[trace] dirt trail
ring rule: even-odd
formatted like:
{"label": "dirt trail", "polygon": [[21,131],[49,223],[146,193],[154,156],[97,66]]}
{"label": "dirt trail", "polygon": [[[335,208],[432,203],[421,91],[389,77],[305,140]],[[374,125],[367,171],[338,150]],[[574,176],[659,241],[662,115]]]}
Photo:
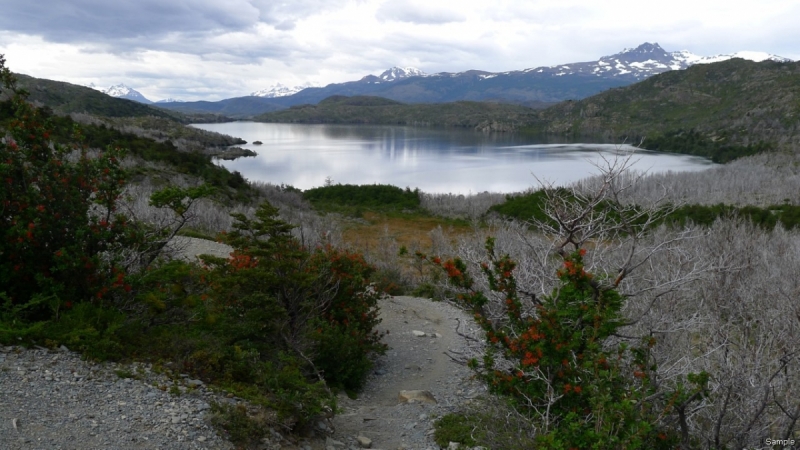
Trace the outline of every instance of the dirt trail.
{"label": "dirt trail", "polygon": [[[364,436],[372,440],[372,448],[389,449],[419,449],[438,448],[433,441],[432,431],[434,419],[454,410],[457,405],[478,395],[485,390],[480,382],[472,379],[472,370],[456,362],[450,356],[458,357],[464,350],[467,341],[455,331],[457,326],[461,332],[477,333],[478,328],[467,314],[451,305],[413,297],[392,297],[380,302],[382,323],[377,328],[390,333],[383,339],[390,349],[379,359],[366,387],[356,400],[340,397],[342,412],[333,419],[335,432],[332,437],[353,448],[356,436]],[[411,402],[400,402],[397,397],[402,390],[428,390],[439,403]],[[424,332],[426,336],[416,336],[415,332]]]}

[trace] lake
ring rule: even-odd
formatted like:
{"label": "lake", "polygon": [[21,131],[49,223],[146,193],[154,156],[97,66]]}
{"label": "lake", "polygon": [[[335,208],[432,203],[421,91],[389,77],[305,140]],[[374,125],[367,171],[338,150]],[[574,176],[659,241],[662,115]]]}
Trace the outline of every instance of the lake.
{"label": "lake", "polygon": [[[249,142],[241,147],[255,150],[259,156],[218,162],[232,171],[238,171],[249,180],[291,185],[301,189],[323,186],[328,176],[334,183],[351,184],[389,184],[401,187],[417,188],[429,193],[517,192],[538,184],[535,177],[557,184],[564,184],[598,173],[594,164],[602,158],[635,151],[635,169],[654,172],[703,170],[714,165],[705,158],[635,149],[627,145],[547,142],[533,137],[507,133],[486,134],[467,130],[390,126],[276,124],[252,122],[231,122],[191,125],[198,128],[239,137]],[[253,145],[253,141],[261,141],[264,145]]]}

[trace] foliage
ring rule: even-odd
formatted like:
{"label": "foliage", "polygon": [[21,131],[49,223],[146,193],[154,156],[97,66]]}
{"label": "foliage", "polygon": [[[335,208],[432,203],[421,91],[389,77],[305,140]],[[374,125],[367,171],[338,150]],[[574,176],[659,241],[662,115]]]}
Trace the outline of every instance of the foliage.
{"label": "foliage", "polygon": [[[246,326],[253,313],[253,328],[260,330],[258,339],[268,346],[263,349],[286,348],[312,360],[317,369],[332,386],[353,390],[360,389],[372,364],[368,355],[385,350],[375,329],[379,322],[377,315],[377,301],[381,294],[370,287],[370,277],[374,272],[361,255],[339,250],[329,246],[308,252],[289,233],[291,226],[277,219],[277,210],[266,202],[256,213],[256,220],[251,220],[241,215],[234,215],[238,222],[227,240],[236,248],[230,264],[218,268],[212,279],[217,301],[238,312],[237,327]],[[256,337],[247,335],[238,338],[256,342]]]}
{"label": "foliage", "polygon": [[[470,447],[475,446],[478,442],[473,432],[480,422],[476,420],[472,417],[461,414],[448,414],[436,421],[434,437],[438,445],[444,448],[448,446],[449,442],[456,442],[462,445]],[[477,436],[478,440],[483,436]]]}
{"label": "foliage", "polygon": [[578,196],[566,188],[548,188],[513,196],[507,196],[505,202],[491,206],[488,211],[493,211],[508,217],[534,224],[551,228],[559,228],[557,220],[551,216],[547,208],[549,203],[555,198],[575,208],[587,208],[599,216],[603,216],[605,221],[617,223],[621,222],[622,216],[633,225],[640,225],[649,219],[648,215],[642,213],[641,208],[634,207],[630,208],[620,208],[613,204],[614,200],[610,199],[603,199],[591,205],[590,199]]}
{"label": "foliage", "polygon": [[372,366],[371,355],[385,352],[386,346],[380,343],[381,334],[375,329],[380,322],[378,316],[377,301],[383,294],[370,283],[376,272],[374,268],[367,263],[362,255],[328,246],[313,253],[312,258],[312,266],[323,267],[332,274],[334,282],[338,287],[318,327],[315,339],[314,363],[333,387],[340,387],[350,392],[358,391],[363,385]]}
{"label": "foliage", "polygon": [[730,144],[727,139],[712,139],[694,129],[687,131],[681,130],[672,130],[659,135],[646,137],[642,142],[642,147],[646,149],[709,157],[714,163],[725,163],[741,157],[748,156],[772,150],[774,149],[774,145],[763,142],[745,145]]}
{"label": "foliage", "polygon": [[267,413],[260,409],[255,411],[249,411],[245,405],[240,404],[236,405],[222,404],[216,402],[212,402],[211,407],[211,423],[219,429],[223,430],[225,436],[232,442],[242,448],[247,448],[258,443],[260,439],[266,436],[268,432],[271,419]]}
{"label": "foliage", "polygon": [[726,217],[737,217],[745,218],[754,224],[771,231],[779,223],[786,229],[793,229],[800,225],[800,207],[788,204],[770,206],[763,208],[755,206],[745,206],[739,207],[724,204],[708,205],[694,205],[684,205],[676,209],[665,218],[667,222],[679,226],[686,226],[689,222],[707,227],[712,225],[715,220]]}
{"label": "foliage", "polygon": [[458,412],[447,414],[435,421],[433,437],[438,445],[443,448],[447,448],[450,442],[458,442],[461,446],[493,449],[522,450],[538,448],[535,438],[535,433],[528,419],[514,410],[507,402],[494,396],[478,397],[460,407]]}
{"label": "foliage", "polygon": [[[1,58],[4,88],[13,95],[8,105],[13,111],[4,137],[0,144],[0,256],[0,282],[17,317],[38,320],[57,318],[60,312],[71,307],[77,302],[92,301],[99,303],[114,290],[129,290],[122,258],[122,249],[135,245],[139,236],[130,226],[128,218],[117,212],[117,204],[126,178],[119,162],[123,151],[112,147],[96,156],[90,156],[84,146],[70,147],[52,141],[51,121],[46,114],[28,104],[24,92],[17,89]],[[75,129],[74,140],[80,142],[80,133]]]}
{"label": "foliage", "polygon": [[[656,226],[662,223],[675,227],[683,227],[690,223],[709,227],[719,218],[736,216],[748,219],[753,223],[771,231],[779,222],[786,229],[792,229],[800,225],[800,207],[791,204],[775,205],[766,207],[750,206],[739,206],[720,204],[711,205],[689,204],[676,207],[665,207],[662,216],[658,221],[654,221],[650,226]],[[516,196],[507,196],[505,202],[493,206],[488,209],[510,218],[538,224],[548,224],[553,225],[553,219],[549,217],[545,207],[550,197],[555,194],[543,189]],[[566,189],[558,188],[555,193],[571,202],[580,202],[577,198],[571,195]],[[594,207],[598,210],[613,210],[607,200]]]}
{"label": "foliage", "polygon": [[477,290],[464,262],[458,258],[446,261],[435,258],[429,260],[443,268],[452,284],[462,289],[459,299],[474,312],[475,320],[485,330],[487,349],[482,362],[472,360],[471,365],[479,371],[493,392],[511,397],[519,408],[527,411],[537,428],[539,445],[549,448],[673,448],[679,439],[676,433],[660,424],[660,419],[675,412],[682,413],[688,404],[705,397],[708,374],[690,375],[686,384],[664,394],[670,400],[662,404],[654,401],[656,389],[653,379],[656,367],[649,353],[656,341],[650,336],[637,346],[615,343],[617,331],[625,324],[621,312],[623,298],[613,286],[603,286],[584,270],[584,249],[563,255],[563,266],[557,273],[560,283],[549,296],[534,300],[535,310],[525,313],[513,272],[516,265],[508,256],[496,257],[494,250],[494,240],[490,238],[485,245],[491,262],[481,265],[491,291],[500,293],[505,299],[505,321],[489,321],[485,309],[489,300],[483,292]]}
{"label": "foliage", "polygon": [[412,190],[408,188],[404,189],[394,186],[377,184],[365,185],[336,184],[309,189],[303,192],[303,197],[310,202],[317,208],[331,210],[353,210],[374,209],[385,211],[417,210],[420,205],[419,189]]}

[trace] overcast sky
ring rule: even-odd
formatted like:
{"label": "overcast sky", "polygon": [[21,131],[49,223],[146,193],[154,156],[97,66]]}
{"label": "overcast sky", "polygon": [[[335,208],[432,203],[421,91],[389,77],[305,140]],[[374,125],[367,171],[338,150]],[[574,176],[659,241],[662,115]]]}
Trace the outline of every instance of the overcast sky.
{"label": "overcast sky", "polygon": [[85,85],[92,83],[104,87],[123,82],[153,100],[171,97],[186,100],[214,100],[245,95],[278,82],[289,85],[311,82],[323,84],[355,80],[393,66],[414,66],[428,73],[470,70],[502,71],[594,60],[646,42],[657,42],[667,51],[686,49],[704,56],[747,50],[768,52],[796,60],[800,59],[800,0],[767,0],[739,2],[728,0],[673,0],[665,2],[622,0],[495,1],[379,0],[3,0],[0,9],[0,52],[13,72]]}

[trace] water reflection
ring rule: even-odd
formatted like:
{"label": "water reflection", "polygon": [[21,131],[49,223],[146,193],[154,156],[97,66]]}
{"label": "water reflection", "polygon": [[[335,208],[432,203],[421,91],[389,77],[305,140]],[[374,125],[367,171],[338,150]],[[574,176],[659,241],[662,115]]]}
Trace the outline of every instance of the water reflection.
{"label": "water reflection", "polygon": [[[474,193],[483,191],[508,192],[524,190],[536,183],[534,176],[559,184],[566,183],[597,173],[595,164],[604,156],[633,151],[633,147],[608,144],[582,144],[547,141],[531,137],[505,133],[486,134],[465,130],[419,128],[413,127],[273,124],[247,122],[193,125],[199,128],[240,137],[250,142],[261,140],[263,145],[244,145],[260,153],[257,157],[220,162],[228,168],[241,172],[247,179],[289,184],[304,189],[322,185],[327,176],[336,182],[358,184],[380,183],[421,189],[426,192]],[[636,150],[636,169],[662,172],[667,171],[701,170],[711,166],[709,160],[689,156]]]}

